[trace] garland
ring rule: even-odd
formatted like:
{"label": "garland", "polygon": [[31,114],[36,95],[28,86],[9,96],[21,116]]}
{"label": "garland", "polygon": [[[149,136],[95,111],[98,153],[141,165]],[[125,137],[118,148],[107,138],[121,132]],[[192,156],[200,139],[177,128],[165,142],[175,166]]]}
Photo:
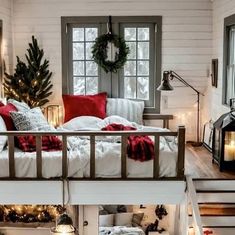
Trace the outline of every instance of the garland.
{"label": "garland", "polygon": [[[118,69],[122,68],[125,63],[127,60],[127,56],[129,53],[129,48],[126,44],[125,40],[123,38],[111,33],[107,33],[97,37],[94,45],[92,49],[93,58],[96,63],[103,68],[106,73],[111,72],[117,73]],[[109,42],[114,44],[115,47],[118,48],[119,52],[115,54],[115,61],[111,61],[107,60],[107,47]]]}

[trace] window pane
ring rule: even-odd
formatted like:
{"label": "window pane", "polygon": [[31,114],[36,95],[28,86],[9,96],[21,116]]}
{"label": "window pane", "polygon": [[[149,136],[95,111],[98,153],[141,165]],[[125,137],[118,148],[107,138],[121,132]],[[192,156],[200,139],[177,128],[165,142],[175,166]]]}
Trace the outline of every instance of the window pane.
{"label": "window pane", "polygon": [[84,58],[84,43],[73,43],[73,60],[83,60]]}
{"label": "window pane", "polygon": [[98,77],[87,77],[86,80],[86,94],[96,94],[98,91]]}
{"label": "window pane", "polygon": [[138,99],[147,100],[149,99],[149,77],[138,77],[137,80],[137,97]]}
{"label": "window pane", "polygon": [[82,61],[74,61],[73,64],[73,75],[75,76],[79,76],[84,75],[84,62]]}
{"label": "window pane", "polygon": [[136,97],[136,77],[125,77],[124,80],[124,97],[127,98],[131,98],[135,99]]}
{"label": "window pane", "polygon": [[84,41],[84,28],[73,28],[73,41]]}
{"label": "window pane", "polygon": [[149,75],[149,61],[138,61],[137,64],[137,75]]}
{"label": "window pane", "polygon": [[86,75],[89,76],[98,76],[98,66],[95,62],[91,61],[86,61]]}
{"label": "window pane", "polygon": [[86,41],[95,41],[96,37],[97,39],[98,33],[98,29],[96,28],[86,28]]}
{"label": "window pane", "polygon": [[85,93],[85,77],[74,77],[74,94],[77,95],[84,95]]}
{"label": "window pane", "polygon": [[124,66],[124,75],[127,76],[131,76],[136,75],[136,61],[127,61],[125,65]]}
{"label": "window pane", "polygon": [[126,41],[135,41],[136,39],[136,28],[125,28],[124,31],[124,37]]}
{"label": "window pane", "polygon": [[149,42],[138,42],[138,59],[149,59]]}
{"label": "window pane", "polygon": [[144,40],[149,40],[149,28],[138,28],[138,39],[139,41]]}
{"label": "window pane", "polygon": [[130,59],[136,59],[136,42],[127,42],[127,46],[129,47],[130,53],[129,53],[127,58]]}
{"label": "window pane", "polygon": [[92,58],[92,51],[91,53],[92,49],[92,46],[95,44],[93,43],[86,43],[86,58],[87,60],[91,60]]}

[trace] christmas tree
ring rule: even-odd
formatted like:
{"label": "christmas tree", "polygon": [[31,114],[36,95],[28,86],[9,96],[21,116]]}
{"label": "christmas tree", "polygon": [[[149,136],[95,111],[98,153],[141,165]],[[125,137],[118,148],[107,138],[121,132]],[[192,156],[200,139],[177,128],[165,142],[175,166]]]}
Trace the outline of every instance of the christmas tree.
{"label": "christmas tree", "polygon": [[49,101],[48,98],[52,93],[51,91],[52,87],[51,80],[52,73],[48,69],[49,65],[49,61],[46,59],[43,60],[44,53],[43,49],[39,48],[37,40],[33,35],[32,38],[32,43],[29,43],[29,49],[27,49],[27,54],[25,55],[27,62],[27,64],[22,61],[17,56],[17,63],[14,75],[10,75],[5,72],[4,87],[4,91],[6,98],[10,98],[27,103],[31,107],[41,107]]}

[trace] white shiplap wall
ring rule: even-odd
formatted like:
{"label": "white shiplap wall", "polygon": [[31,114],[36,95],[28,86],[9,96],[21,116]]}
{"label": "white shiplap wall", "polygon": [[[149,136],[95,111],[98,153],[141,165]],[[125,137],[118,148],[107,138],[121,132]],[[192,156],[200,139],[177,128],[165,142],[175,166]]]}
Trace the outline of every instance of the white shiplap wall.
{"label": "white shiplap wall", "polygon": [[212,119],[215,120],[222,114],[229,111],[229,108],[225,107],[222,103],[222,95],[223,61],[223,38],[224,22],[224,18],[230,15],[235,14],[235,0],[214,0],[213,3],[213,55],[212,53],[213,58],[217,58],[219,59],[218,76],[218,88],[212,88],[210,84],[209,83],[207,94],[207,100],[205,100],[205,107],[207,107],[207,117]]}
{"label": "white shiplap wall", "polygon": [[[184,77],[188,82],[195,86],[203,92],[205,91],[207,85],[209,66],[211,55],[212,29],[212,4],[210,0],[114,0],[116,1],[108,0],[14,0],[14,29],[15,55],[23,56],[26,48],[32,34],[34,34],[40,41],[51,64],[50,69],[54,72],[53,80],[55,93],[52,97],[52,103],[61,102],[61,41],[60,16],[85,16],[108,15],[163,15],[163,33],[162,70],[170,69],[174,70]],[[189,88],[183,88],[181,84],[175,83],[179,87],[170,93],[163,93],[162,106],[162,113],[172,113],[178,115],[177,123],[187,123],[188,135],[193,136],[195,124],[194,116],[196,96]]]}
{"label": "white shiplap wall", "polygon": [[0,0],[0,18],[3,22],[3,34],[2,53],[2,57],[5,61],[6,67],[7,70],[12,69],[12,57],[13,53],[12,40],[12,0]]}

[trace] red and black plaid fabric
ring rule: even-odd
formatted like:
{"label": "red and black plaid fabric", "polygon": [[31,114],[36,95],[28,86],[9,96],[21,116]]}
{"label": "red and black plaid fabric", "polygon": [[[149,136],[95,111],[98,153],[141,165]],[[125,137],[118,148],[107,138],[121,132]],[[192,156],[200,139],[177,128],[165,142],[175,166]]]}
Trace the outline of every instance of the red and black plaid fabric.
{"label": "red and black plaid fabric", "polygon": [[[154,144],[152,140],[147,136],[134,136],[134,135],[128,137],[127,150],[127,154],[129,158],[137,161],[141,161],[141,162],[150,160],[154,159]],[[125,126],[121,124],[119,124],[113,123],[101,129],[104,131],[123,131],[136,130],[136,128],[128,126]]]}
{"label": "red and black plaid fabric", "polygon": [[[45,151],[57,151],[62,149],[62,143],[60,139],[58,137],[54,136],[42,136],[42,150]],[[19,148],[25,152],[32,152],[36,151],[36,140],[35,136],[18,136],[17,139],[17,144]]]}

